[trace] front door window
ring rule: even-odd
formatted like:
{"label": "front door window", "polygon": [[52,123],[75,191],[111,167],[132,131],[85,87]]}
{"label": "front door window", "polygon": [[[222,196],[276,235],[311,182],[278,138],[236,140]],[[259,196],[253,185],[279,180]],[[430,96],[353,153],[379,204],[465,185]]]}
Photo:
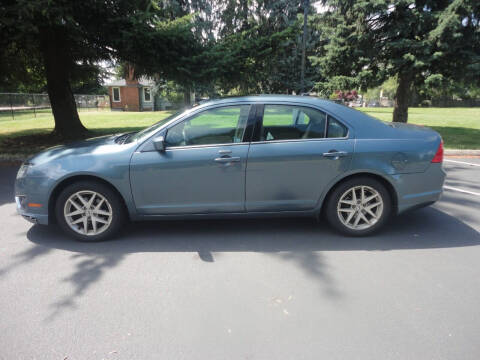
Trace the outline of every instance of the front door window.
{"label": "front door window", "polygon": [[239,105],[237,106],[228,106],[206,110],[194,116],[171,127],[168,131],[166,137],[166,143],[167,147],[189,146],[203,145],[240,143],[242,141],[250,110],[250,105]]}

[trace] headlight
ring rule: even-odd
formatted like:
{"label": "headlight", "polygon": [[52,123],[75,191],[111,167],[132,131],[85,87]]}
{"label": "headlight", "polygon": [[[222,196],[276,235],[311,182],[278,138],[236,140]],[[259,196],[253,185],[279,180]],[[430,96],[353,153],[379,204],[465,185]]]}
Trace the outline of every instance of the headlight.
{"label": "headlight", "polygon": [[27,173],[29,168],[32,164],[30,163],[23,163],[20,168],[17,174],[17,177],[15,178],[19,179],[25,177]]}

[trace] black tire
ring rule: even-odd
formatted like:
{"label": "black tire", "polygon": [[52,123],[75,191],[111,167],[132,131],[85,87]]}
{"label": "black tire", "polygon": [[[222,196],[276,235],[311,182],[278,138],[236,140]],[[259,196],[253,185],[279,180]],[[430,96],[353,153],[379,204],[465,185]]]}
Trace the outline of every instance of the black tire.
{"label": "black tire", "polygon": [[[325,215],[331,226],[340,232],[349,236],[363,236],[370,235],[378,231],[390,218],[392,211],[392,202],[390,193],[382,183],[370,177],[356,177],[345,181],[336,186],[328,196],[324,210]],[[361,229],[353,229],[344,224],[341,220],[337,210],[337,207],[342,196],[348,191],[348,190],[358,186],[365,186],[374,189],[379,195],[383,203],[383,210],[374,224],[370,226],[365,222],[362,220],[364,226],[369,226],[369,227]],[[363,212],[369,217],[371,216]]]}
{"label": "black tire", "polygon": [[[55,213],[58,224],[65,233],[81,241],[90,242],[102,241],[113,237],[121,228],[125,222],[126,218],[126,210],[118,194],[110,187],[99,182],[91,181],[80,181],[72,184],[63,189],[56,200],[55,209]],[[85,235],[76,231],[68,224],[64,214],[65,205],[69,198],[74,194],[83,191],[93,191],[103,196],[110,206],[111,210],[111,221],[101,233]],[[87,226],[91,227],[93,223],[89,222]],[[99,226],[104,226],[103,223]]]}

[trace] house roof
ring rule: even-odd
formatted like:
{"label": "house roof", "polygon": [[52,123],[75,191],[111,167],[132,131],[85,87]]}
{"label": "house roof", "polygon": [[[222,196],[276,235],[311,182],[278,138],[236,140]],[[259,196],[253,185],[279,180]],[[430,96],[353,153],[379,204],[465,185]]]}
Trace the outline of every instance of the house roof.
{"label": "house roof", "polygon": [[[154,80],[148,78],[143,77],[139,79],[138,80],[139,85],[144,86],[154,86],[155,84]],[[114,80],[104,85],[109,87],[114,86],[126,86],[126,80],[124,79],[117,79],[119,80]]]}

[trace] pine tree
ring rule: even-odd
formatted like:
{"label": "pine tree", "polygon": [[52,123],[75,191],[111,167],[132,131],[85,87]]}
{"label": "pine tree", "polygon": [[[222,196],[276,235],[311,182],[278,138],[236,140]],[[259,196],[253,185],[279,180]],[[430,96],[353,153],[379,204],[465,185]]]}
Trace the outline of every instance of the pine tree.
{"label": "pine tree", "polygon": [[389,0],[355,1],[349,0],[327,0],[323,2],[329,10],[317,17],[317,28],[321,35],[321,45],[316,54],[311,60],[325,79],[317,84],[318,88],[325,91],[331,91],[333,86],[342,89],[359,87],[363,89],[380,85],[389,77],[396,76],[398,81],[394,106],[393,121],[407,122],[411,89],[413,84],[436,84],[441,87],[443,82],[450,80],[474,81],[478,83],[480,78],[480,2],[476,0],[425,0],[421,1]]}

